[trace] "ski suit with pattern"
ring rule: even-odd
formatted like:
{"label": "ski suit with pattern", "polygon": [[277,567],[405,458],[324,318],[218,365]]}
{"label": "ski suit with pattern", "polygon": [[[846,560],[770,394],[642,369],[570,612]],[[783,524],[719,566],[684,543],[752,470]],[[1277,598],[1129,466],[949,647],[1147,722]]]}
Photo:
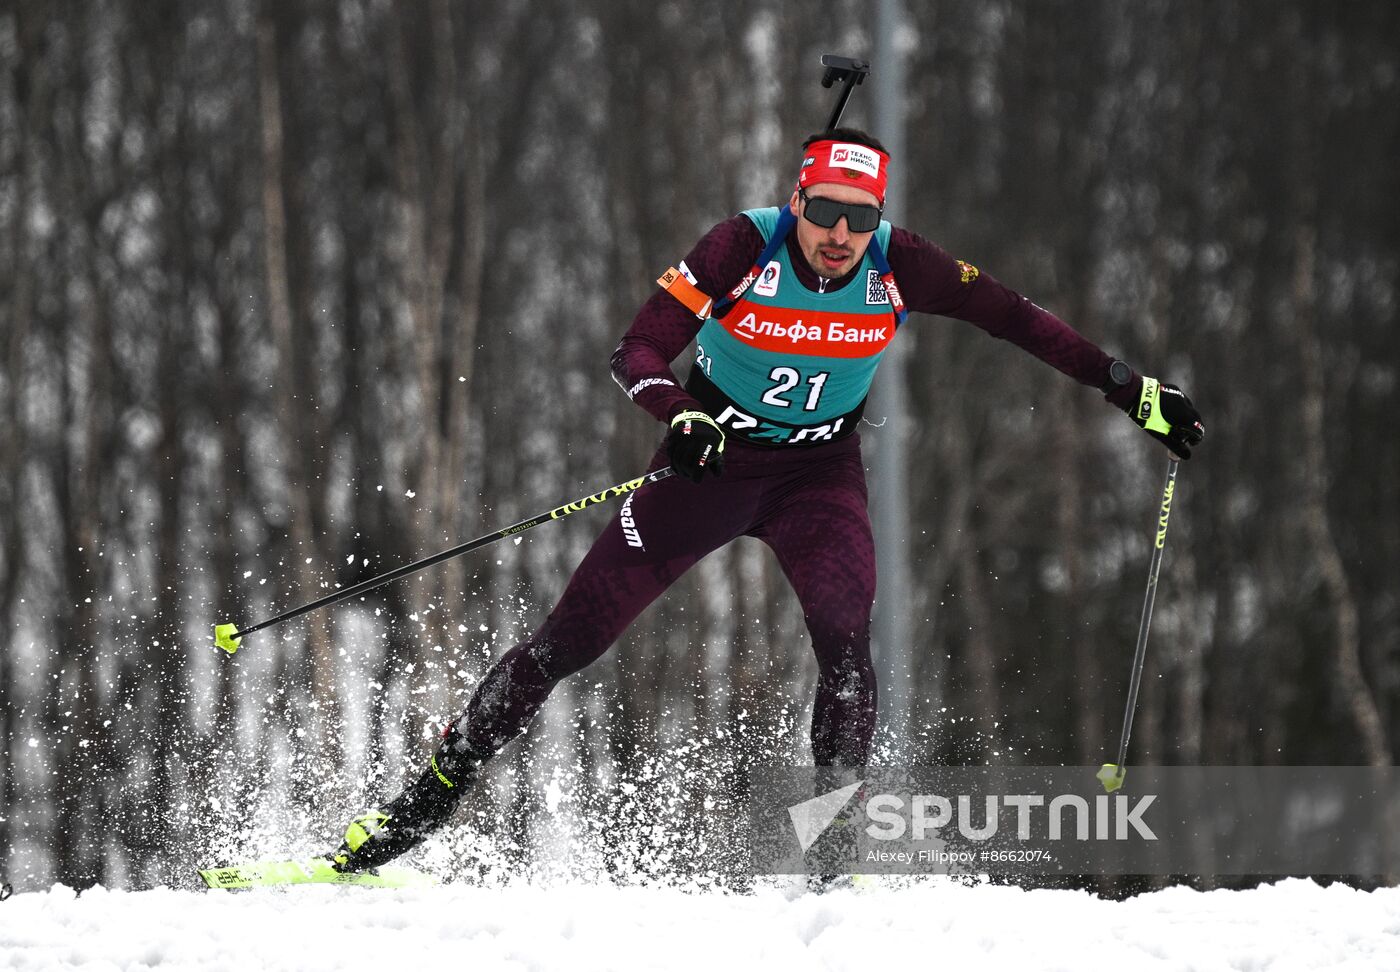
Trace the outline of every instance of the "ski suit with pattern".
{"label": "ski suit with pattern", "polygon": [[[744,535],[768,544],[801,603],[819,673],[810,735],[814,762],[826,766],[864,765],[875,726],[877,695],[868,639],[875,588],[875,561],[857,424],[880,356],[896,334],[895,318],[869,252],[849,274],[833,281],[819,277],[802,256],[793,232],[737,303],[704,321],[664,289],[645,303],[612,356],[612,375],[633,401],[664,423],[685,409],[703,409],[719,421],[726,434],[725,473],[696,484],[676,476],[633,493],[602,531],[541,628],[506,653],[485,675],[455,728],[480,756],[490,756],[523,730],[557,683],[600,657],[646,607],[706,554]],[[1112,358],[1053,315],[919,236],[883,221],[875,234],[909,310],[965,320],[1030,352],[1085,385],[1104,387]],[[744,212],[713,227],[693,248],[679,268],[704,295],[726,296],[747,276],[775,229],[778,209]],[[697,357],[683,386],[669,365],[694,341]],[[668,464],[659,449],[650,469]]]}

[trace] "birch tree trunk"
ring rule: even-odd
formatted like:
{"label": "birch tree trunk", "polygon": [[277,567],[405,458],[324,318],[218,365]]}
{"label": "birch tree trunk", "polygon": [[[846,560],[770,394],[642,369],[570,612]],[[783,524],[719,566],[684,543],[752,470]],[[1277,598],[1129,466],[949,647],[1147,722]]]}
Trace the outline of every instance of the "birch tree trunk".
{"label": "birch tree trunk", "polygon": [[[306,451],[315,444],[302,441],[295,432],[306,425],[297,393],[299,383],[288,267],[286,207],[284,199],[282,98],[279,74],[278,29],[272,0],[265,0],[259,11],[257,34],[262,173],[263,256],[268,320],[276,356],[274,400],[276,416],[283,429],[284,467],[286,471],[290,543],[288,555],[294,562],[293,576],[297,600],[312,600],[319,588],[316,567],[319,545],[312,529],[313,502]],[[289,727],[307,717],[313,770],[320,780],[337,780],[342,759],[336,665],[325,612],[313,612],[305,617],[312,715],[304,718],[289,702]]]}
{"label": "birch tree trunk", "polygon": [[1316,333],[1315,312],[1315,228],[1311,223],[1300,226],[1295,235],[1293,329],[1297,336],[1301,380],[1301,461],[1303,526],[1327,595],[1333,628],[1331,647],[1342,697],[1359,737],[1361,758],[1371,766],[1391,766],[1392,755],[1377,701],[1364,671],[1358,607],[1327,509],[1330,484],[1325,443],[1327,431],[1323,351]]}

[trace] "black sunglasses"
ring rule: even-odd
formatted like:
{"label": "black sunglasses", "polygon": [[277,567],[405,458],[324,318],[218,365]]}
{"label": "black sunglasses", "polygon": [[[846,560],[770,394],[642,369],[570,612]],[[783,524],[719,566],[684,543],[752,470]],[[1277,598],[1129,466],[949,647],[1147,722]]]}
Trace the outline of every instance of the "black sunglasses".
{"label": "black sunglasses", "polygon": [[822,197],[811,197],[806,194],[805,189],[798,188],[799,197],[805,202],[803,217],[821,228],[833,228],[844,215],[847,221],[849,231],[853,233],[862,233],[874,231],[878,228],[883,210],[877,206],[844,203]]}

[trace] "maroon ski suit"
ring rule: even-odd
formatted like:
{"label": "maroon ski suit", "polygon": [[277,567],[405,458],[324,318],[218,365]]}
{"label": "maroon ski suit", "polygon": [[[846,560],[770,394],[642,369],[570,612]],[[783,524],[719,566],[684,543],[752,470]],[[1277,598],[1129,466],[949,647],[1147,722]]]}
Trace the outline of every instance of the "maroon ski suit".
{"label": "maroon ski suit", "polygon": [[[870,616],[875,590],[875,563],[859,437],[853,431],[838,440],[799,448],[767,448],[729,439],[723,476],[697,485],[676,476],[633,493],[605,528],[573,575],[561,599],[538,630],[506,653],[486,674],[456,727],[472,749],[487,757],[523,730],[556,684],[601,656],[645,607],[706,554],[743,535],[759,538],[772,548],[802,607],[819,671],[811,730],[812,754],[817,765],[863,765],[868,759],[876,712],[876,682],[869,649]],[[963,319],[1032,353],[1074,379],[1097,388],[1106,384],[1112,358],[1050,313],[915,234],[896,227],[886,254],[909,310]],[[613,376],[635,402],[665,424],[681,410],[699,408],[669,367],[695,337],[702,322],[671,295],[659,290],[642,308],[612,356]],[[765,242],[753,223],[741,214],[717,225],[689,252],[684,263],[703,292],[717,296],[728,293],[752,266]],[[790,237],[789,258],[803,285],[813,290],[838,288],[850,278],[827,282],[814,273]],[[658,451],[650,468],[666,466],[665,452]]]}

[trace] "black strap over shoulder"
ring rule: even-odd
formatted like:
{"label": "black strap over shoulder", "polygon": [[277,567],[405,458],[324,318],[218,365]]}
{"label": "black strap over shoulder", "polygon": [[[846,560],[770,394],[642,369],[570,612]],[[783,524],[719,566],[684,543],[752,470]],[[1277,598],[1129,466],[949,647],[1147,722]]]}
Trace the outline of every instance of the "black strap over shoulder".
{"label": "black strap over shoulder", "polygon": [[[764,249],[751,269],[733,290],[722,299],[715,302],[711,310],[711,316],[721,320],[743,296],[784,244],[796,223],[797,217],[786,204],[781,210],[773,233]],[[903,324],[908,314],[887,258],[876,234],[871,237],[868,251],[885,287],[896,321],[896,327]]]}
{"label": "black strap over shoulder", "polygon": [[764,249],[751,269],[734,289],[714,305],[711,316],[721,320],[743,296],[768,264],[774,258],[795,224],[797,217],[786,204],[781,210],[773,233]]}

